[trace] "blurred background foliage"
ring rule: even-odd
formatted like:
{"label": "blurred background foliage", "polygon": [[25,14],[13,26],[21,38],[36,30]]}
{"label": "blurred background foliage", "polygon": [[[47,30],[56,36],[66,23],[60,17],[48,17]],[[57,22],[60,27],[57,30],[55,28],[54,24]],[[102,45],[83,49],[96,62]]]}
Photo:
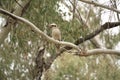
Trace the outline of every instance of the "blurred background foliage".
{"label": "blurred background foliage", "polygon": [[[0,49],[0,80],[33,80],[32,75],[32,69],[34,69],[34,63],[35,57],[39,47],[46,43],[47,43],[47,42],[36,33],[28,26],[22,23],[18,23],[15,28],[13,27],[7,38],[1,46]],[[86,17],[88,12],[89,13],[88,20],[89,26],[90,24],[90,29],[84,26],[82,26],[82,24],[78,18],[78,17],[73,18],[69,20],[64,20],[62,15],[60,14],[61,10],[58,11],[59,7],[60,7],[59,2],[64,2],[64,0],[32,0],[28,8],[25,12],[23,16],[23,17],[27,19],[33,23],[41,30],[50,36],[50,32],[49,28],[46,27],[46,25],[53,22],[57,24],[62,32],[62,40],[65,41],[73,42],[79,38],[79,37],[83,37],[93,31],[98,27],[101,25],[101,12],[102,12],[101,8],[96,8],[96,10],[92,9],[89,5],[85,4],[84,3],[82,7],[80,4],[78,9],[80,13],[81,13],[82,17]],[[118,63],[120,57],[116,56],[110,56],[113,58],[113,62],[106,58],[106,55],[101,55],[86,57],[81,57],[75,56],[71,54],[67,54],[67,52],[66,52],[56,59],[56,60],[52,65],[52,66],[46,74],[48,80],[119,80],[120,78],[120,63]],[[120,39],[119,34],[115,35],[111,35],[103,32],[99,35],[108,48],[112,49],[118,43]],[[0,0],[0,7],[11,12],[15,5],[17,0]],[[47,50],[50,54],[54,54],[51,52],[54,52],[54,47],[49,46],[51,45],[45,45],[47,46]],[[88,41],[87,42],[87,48],[90,49],[94,48],[92,44]],[[65,17],[66,16],[66,12],[63,13]],[[71,11],[69,15],[72,16],[72,13]],[[0,16],[4,17],[6,16],[1,15]]]}

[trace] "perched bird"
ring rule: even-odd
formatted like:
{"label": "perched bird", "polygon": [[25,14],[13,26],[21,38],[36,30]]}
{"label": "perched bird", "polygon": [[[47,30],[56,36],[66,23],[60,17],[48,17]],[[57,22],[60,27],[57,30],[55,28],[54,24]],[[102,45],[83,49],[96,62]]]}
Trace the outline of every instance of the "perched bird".
{"label": "perched bird", "polygon": [[[50,24],[50,28],[52,29],[52,34],[51,34],[54,39],[61,41],[61,31],[60,30],[55,23],[51,23],[53,24]],[[56,47],[58,50],[60,49],[60,45],[57,44]]]}

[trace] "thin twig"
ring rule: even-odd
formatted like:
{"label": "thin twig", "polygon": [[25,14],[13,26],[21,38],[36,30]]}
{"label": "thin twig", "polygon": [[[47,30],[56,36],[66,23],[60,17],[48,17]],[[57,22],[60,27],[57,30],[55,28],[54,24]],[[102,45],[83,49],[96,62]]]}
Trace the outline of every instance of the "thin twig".
{"label": "thin twig", "polygon": [[120,10],[118,10],[114,8],[112,8],[108,6],[100,4],[92,0],[78,0],[85,3],[95,5],[93,6],[98,6],[102,8],[103,8],[116,12],[120,14]]}

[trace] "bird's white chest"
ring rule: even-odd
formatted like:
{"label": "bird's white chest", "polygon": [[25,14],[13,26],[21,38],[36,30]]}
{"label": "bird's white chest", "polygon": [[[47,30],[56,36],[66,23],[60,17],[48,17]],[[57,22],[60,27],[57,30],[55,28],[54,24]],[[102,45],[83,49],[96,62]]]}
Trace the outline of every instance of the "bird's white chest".
{"label": "bird's white chest", "polygon": [[57,28],[53,28],[52,31],[52,37],[57,40],[61,40],[61,33],[59,29]]}

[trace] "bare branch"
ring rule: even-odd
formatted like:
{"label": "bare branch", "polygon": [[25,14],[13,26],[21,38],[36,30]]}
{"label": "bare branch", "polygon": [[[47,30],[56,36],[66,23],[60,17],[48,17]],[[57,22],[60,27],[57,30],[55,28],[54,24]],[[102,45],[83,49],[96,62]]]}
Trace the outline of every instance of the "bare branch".
{"label": "bare branch", "polygon": [[69,46],[74,48],[78,50],[79,51],[80,51],[79,47],[72,43],[60,41],[54,39],[50,37],[43,32],[32,23],[29,21],[23,18],[13,14],[7,11],[0,8],[0,13],[5,14],[3,15],[8,15],[14,19],[18,20],[30,26],[34,31],[38,33],[43,37],[50,42],[52,42],[56,44],[59,44]]}
{"label": "bare branch", "polygon": [[94,49],[90,50],[88,50],[88,51],[84,53],[86,54],[77,54],[75,55],[84,56],[89,56],[101,54],[107,54],[116,55],[120,56],[120,50],[116,50],[106,49]]}
{"label": "bare branch", "polygon": [[110,8],[109,6],[103,5],[93,1],[94,0],[89,1],[91,0],[78,0],[80,1],[88,4],[92,4],[92,5],[101,7],[112,11],[116,12],[120,14],[120,10],[118,10],[114,8]]}
{"label": "bare branch", "polygon": [[90,40],[91,39],[101,32],[107,29],[109,29],[117,26],[120,25],[120,22],[107,22],[104,24],[100,26],[102,27],[100,27],[93,32],[88,34],[88,36],[87,34],[85,38],[80,38],[74,42],[76,43],[74,44],[78,45],[87,40]]}

